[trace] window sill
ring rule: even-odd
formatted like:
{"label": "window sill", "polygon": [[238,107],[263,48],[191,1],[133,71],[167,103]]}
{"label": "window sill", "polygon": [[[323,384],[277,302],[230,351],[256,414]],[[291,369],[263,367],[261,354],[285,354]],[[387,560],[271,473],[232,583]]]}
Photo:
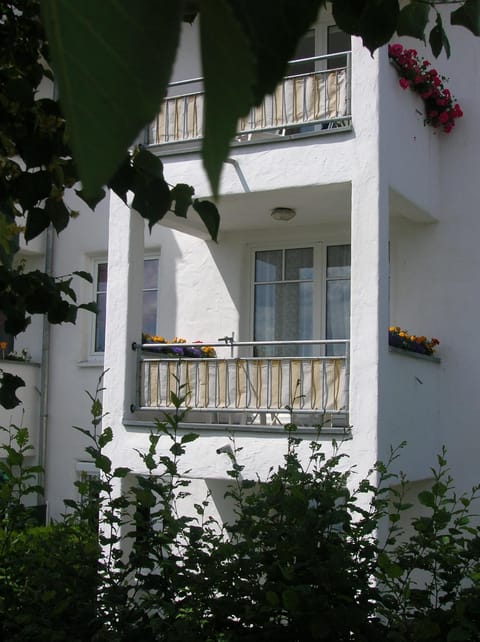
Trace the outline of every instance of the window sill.
{"label": "window sill", "polygon": [[102,355],[102,357],[93,357],[88,359],[84,361],[77,362],[77,366],[81,368],[103,368],[104,364],[104,360]]}

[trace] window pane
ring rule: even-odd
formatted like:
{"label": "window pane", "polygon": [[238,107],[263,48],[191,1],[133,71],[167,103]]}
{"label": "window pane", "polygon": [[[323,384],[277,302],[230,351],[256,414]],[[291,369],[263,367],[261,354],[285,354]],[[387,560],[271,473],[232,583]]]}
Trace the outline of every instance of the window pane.
{"label": "window pane", "polygon": [[275,250],[273,251],[264,251],[256,252],[255,259],[255,282],[268,282],[281,280],[282,276],[282,250]]}
{"label": "window pane", "polygon": [[[312,338],[313,322],[313,285],[310,281],[306,283],[290,283],[263,285],[257,285],[255,289],[255,316],[254,339],[259,341],[264,340],[289,340],[308,339]],[[310,353],[310,347],[298,346],[267,346],[256,349],[256,356],[273,356],[280,355],[284,356],[303,355]]]}
{"label": "window pane", "polygon": [[97,305],[96,325],[95,330],[95,352],[103,352],[105,348],[105,331],[106,309],[106,293],[98,293],[96,301]]}
{"label": "window pane", "polygon": [[158,285],[158,259],[146,259],[144,262],[144,289],[157,289]]}
{"label": "window pane", "polygon": [[351,249],[350,245],[341,245],[337,246],[329,246],[327,249],[327,278],[350,278],[351,253]]}
{"label": "window pane", "polygon": [[107,281],[108,263],[100,263],[97,267],[97,291],[101,291],[105,292],[107,287]]}
{"label": "window pane", "polygon": [[285,270],[285,280],[313,280],[313,248],[302,248],[300,249],[290,249],[285,251],[285,261],[286,265]]}
{"label": "window pane", "polygon": [[[315,55],[315,31],[312,29],[305,34],[298,43],[296,49],[295,53],[292,59],[296,60],[308,58],[313,58]],[[287,76],[314,72],[315,66],[315,62],[312,60],[301,63],[290,64],[287,69]]]}
{"label": "window pane", "polygon": [[[332,54],[351,50],[351,39],[350,35],[342,31],[335,25],[328,27],[327,44],[327,53]],[[347,63],[347,56],[336,56],[329,60],[328,61],[327,69],[332,69],[340,67],[346,67]]]}
{"label": "window pane", "polygon": [[143,297],[143,332],[151,335],[155,335],[157,330],[157,290],[151,290],[153,291],[144,292]]}
{"label": "window pane", "polygon": [[[326,339],[348,339],[350,335],[350,280],[346,279],[340,279],[327,282],[326,319]],[[328,354],[344,354],[344,344],[329,346]]]}

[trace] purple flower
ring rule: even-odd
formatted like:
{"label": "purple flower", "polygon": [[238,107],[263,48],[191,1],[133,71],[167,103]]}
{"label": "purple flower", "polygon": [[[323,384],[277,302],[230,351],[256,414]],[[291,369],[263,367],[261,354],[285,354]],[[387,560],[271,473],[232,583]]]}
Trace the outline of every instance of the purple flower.
{"label": "purple flower", "polygon": [[188,347],[184,348],[184,356],[189,357],[196,358],[200,358],[202,355],[201,351],[199,348],[191,347]]}

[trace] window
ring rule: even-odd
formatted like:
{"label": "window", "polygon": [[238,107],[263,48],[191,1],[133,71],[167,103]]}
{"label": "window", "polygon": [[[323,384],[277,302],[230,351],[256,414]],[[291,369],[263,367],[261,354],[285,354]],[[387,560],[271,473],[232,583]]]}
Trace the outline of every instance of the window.
{"label": "window", "polygon": [[14,339],[13,335],[5,333],[5,325],[6,317],[4,312],[0,310],[0,342],[7,345],[0,351],[0,358],[3,358],[14,350]]}
{"label": "window", "polygon": [[[325,335],[326,339],[348,339],[350,335],[349,319],[350,315],[350,282],[351,250],[350,245],[327,246],[326,273],[326,325]],[[343,354],[343,346],[340,344],[329,346],[328,354]]]}
{"label": "window", "polygon": [[[350,35],[344,32],[335,25],[333,25],[328,27],[327,34],[327,54],[333,54],[351,51],[351,39]],[[327,67],[329,69],[333,69],[347,66],[347,55],[342,56],[334,56],[328,60]]]}
{"label": "window", "polygon": [[[323,337],[327,339],[349,339],[350,301],[350,245],[330,245],[317,255],[313,247],[305,247],[256,251],[254,256],[253,315],[253,337],[255,341],[282,340],[306,340]],[[260,346],[255,349],[255,356],[306,356],[314,353],[316,348],[306,345],[290,346]],[[328,352],[333,355],[343,349],[340,345],[329,348]],[[321,308],[325,311],[322,319]],[[323,303],[317,299],[323,297]]]}
{"label": "window", "polygon": [[[143,325],[142,330],[150,334],[156,334],[158,291],[159,265],[159,258],[145,258],[144,263],[143,315]],[[98,310],[95,321],[94,342],[93,348],[95,353],[104,353],[105,345],[106,298],[108,275],[108,266],[107,262],[99,262],[96,264],[95,277],[95,281],[96,301]]]}
{"label": "window", "polygon": [[[312,338],[313,326],[313,247],[279,250],[256,251],[255,260],[254,308],[254,341],[272,340],[292,340]],[[307,348],[303,346],[290,346],[282,350],[282,355],[304,354]],[[257,347],[260,356],[272,356],[278,353],[279,348],[274,346]]]}

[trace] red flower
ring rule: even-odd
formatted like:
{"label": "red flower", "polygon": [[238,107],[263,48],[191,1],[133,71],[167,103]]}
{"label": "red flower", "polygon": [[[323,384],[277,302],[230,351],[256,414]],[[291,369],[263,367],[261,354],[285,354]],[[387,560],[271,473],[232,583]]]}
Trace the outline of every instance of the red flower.
{"label": "red flower", "polygon": [[402,78],[399,79],[399,83],[403,90],[408,88],[410,84],[408,80],[407,79],[402,77]]}
{"label": "red flower", "polygon": [[398,44],[389,45],[388,50],[389,55],[395,57],[399,56],[402,52],[403,51],[403,47],[402,45],[397,43]]}
{"label": "red flower", "polygon": [[448,113],[446,112],[441,112],[438,117],[438,120],[443,124],[447,123],[447,122],[449,119]]}

